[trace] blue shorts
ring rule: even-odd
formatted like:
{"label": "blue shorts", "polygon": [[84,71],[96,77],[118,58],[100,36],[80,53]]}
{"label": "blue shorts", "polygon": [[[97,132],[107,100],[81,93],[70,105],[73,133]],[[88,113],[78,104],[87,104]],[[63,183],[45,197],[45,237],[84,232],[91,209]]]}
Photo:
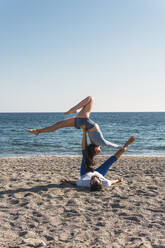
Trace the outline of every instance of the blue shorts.
{"label": "blue shorts", "polygon": [[87,130],[88,130],[94,127],[95,125],[95,121],[94,123],[91,119],[87,118],[82,118],[76,117],[75,120],[75,126],[77,129],[81,129],[79,128],[83,125],[85,125]]}
{"label": "blue shorts", "polygon": [[[117,159],[115,156],[113,156],[109,157],[103,164],[101,164],[97,169],[93,170],[98,172],[104,176],[105,176],[108,171],[112,165]],[[80,171],[80,176],[82,176],[88,172],[86,170],[85,167],[84,159],[85,155],[85,150],[82,150],[83,157],[82,159]]]}

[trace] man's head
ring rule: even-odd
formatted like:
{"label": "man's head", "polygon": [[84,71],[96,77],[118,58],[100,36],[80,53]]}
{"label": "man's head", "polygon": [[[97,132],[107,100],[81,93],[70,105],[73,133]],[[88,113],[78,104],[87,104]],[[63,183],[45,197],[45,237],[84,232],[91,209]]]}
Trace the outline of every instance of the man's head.
{"label": "man's head", "polygon": [[101,191],[103,187],[102,184],[97,176],[93,176],[91,179],[90,184],[90,190],[93,191]]}

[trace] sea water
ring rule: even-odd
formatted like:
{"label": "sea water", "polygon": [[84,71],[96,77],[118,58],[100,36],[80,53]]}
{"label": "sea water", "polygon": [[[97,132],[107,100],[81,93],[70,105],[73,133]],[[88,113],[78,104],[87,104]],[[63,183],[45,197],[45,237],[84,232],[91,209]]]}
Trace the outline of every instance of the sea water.
{"label": "sea water", "polygon": [[[81,144],[82,130],[71,127],[58,130],[55,132],[47,133],[43,133],[37,136],[31,134],[26,131],[28,129],[44,127],[51,125],[63,119],[74,116],[72,115],[67,116],[62,113],[0,113],[0,157],[13,157],[46,156],[56,155],[61,156],[81,155]],[[98,113],[96,112],[91,114],[90,118],[94,121],[99,124],[101,130],[105,138],[111,142],[121,145],[123,145],[128,138],[133,135],[136,139],[134,143],[128,147],[126,155],[159,156],[165,156],[165,112],[144,112],[142,113],[138,112],[134,113],[104,112]],[[110,147],[102,147],[101,155],[111,155],[117,150]]]}

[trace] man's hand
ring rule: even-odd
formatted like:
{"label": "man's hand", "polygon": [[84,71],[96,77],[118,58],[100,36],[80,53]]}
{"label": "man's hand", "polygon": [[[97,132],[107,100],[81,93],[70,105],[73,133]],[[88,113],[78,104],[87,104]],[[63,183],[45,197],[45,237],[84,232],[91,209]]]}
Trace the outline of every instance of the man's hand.
{"label": "man's hand", "polygon": [[121,178],[118,179],[118,182],[122,182],[124,180],[122,176]]}
{"label": "man's hand", "polygon": [[60,179],[62,180],[59,182],[64,183],[66,182],[67,184],[68,180],[69,179]]}
{"label": "man's hand", "polygon": [[81,125],[83,126],[80,126],[80,128],[86,130],[86,126],[85,125]]}
{"label": "man's hand", "polygon": [[114,180],[110,183],[113,185],[115,184],[123,181],[123,178],[122,177],[116,180]]}
{"label": "man's hand", "polygon": [[76,181],[70,180],[69,180],[65,178],[66,179],[61,179],[61,183],[68,183],[74,185],[76,185]]}

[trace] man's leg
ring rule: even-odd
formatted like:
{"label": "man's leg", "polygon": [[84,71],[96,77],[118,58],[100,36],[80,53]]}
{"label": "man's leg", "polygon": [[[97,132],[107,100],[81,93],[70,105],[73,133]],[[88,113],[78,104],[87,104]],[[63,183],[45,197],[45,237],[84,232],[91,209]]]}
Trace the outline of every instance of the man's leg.
{"label": "man's leg", "polygon": [[[122,148],[113,155],[118,159],[120,158],[120,157],[123,153],[124,151],[125,153],[126,148],[127,146],[128,148],[128,144],[129,145],[133,142],[135,141],[135,137],[133,136],[132,135],[124,145],[123,148]],[[123,150],[124,148],[125,150]]]}
{"label": "man's leg", "polygon": [[77,113],[75,112],[79,109],[81,109],[81,110],[78,115],[79,118],[88,118],[92,109],[93,104],[94,100],[93,97],[89,96],[83,100],[79,103],[73,107],[68,111],[63,114]]}
{"label": "man's leg", "polygon": [[103,176],[107,173],[109,169],[115,161],[119,159],[124,152],[126,151],[126,147],[132,143],[135,139],[133,135],[124,145],[123,147],[114,154],[114,156],[112,156],[108,159],[94,171],[97,171],[103,175]]}
{"label": "man's leg", "polygon": [[122,147],[124,148],[121,148],[118,152],[114,153],[116,154],[114,155],[109,158],[101,165],[94,171],[96,171],[103,175],[104,177],[114,162],[116,162],[117,158],[118,160],[119,158],[126,150],[126,148]]}
{"label": "man's leg", "polygon": [[71,127],[75,126],[75,119],[74,117],[72,118],[65,119],[63,120],[58,122],[53,125],[47,127],[36,129],[32,129],[26,130],[29,132],[36,135],[41,134],[39,133],[52,132],[62,128]]}
{"label": "man's leg", "polygon": [[116,157],[117,161],[126,150],[125,146],[124,148],[123,146],[121,149],[117,151],[114,155]]}

